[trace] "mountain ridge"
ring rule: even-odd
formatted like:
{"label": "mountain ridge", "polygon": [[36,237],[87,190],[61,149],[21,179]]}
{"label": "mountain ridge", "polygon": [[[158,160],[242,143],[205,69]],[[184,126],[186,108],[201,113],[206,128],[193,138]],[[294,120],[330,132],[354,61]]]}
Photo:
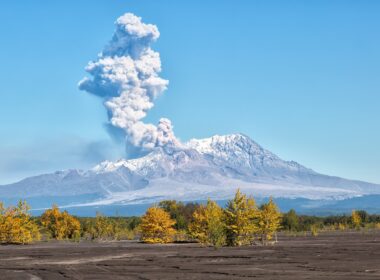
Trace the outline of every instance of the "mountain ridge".
{"label": "mountain ridge", "polygon": [[[209,197],[213,199],[226,199],[231,197],[237,188],[241,188],[244,192],[257,197],[299,198],[312,199],[339,200],[366,195],[380,194],[380,185],[337,177],[320,174],[294,161],[285,161],[270,151],[265,149],[247,136],[240,134],[218,135],[203,139],[193,139],[179,146],[170,146],[157,148],[142,157],[134,159],[121,159],[115,162],[105,161],[88,170],[71,169],[27,178],[16,183],[0,186],[0,197],[10,200],[22,198],[28,200],[32,198],[37,201],[44,196],[46,201],[60,200],[64,206],[88,206],[122,204],[151,203],[164,199],[193,200],[205,199]],[[31,207],[38,208],[44,203],[39,202]]]}

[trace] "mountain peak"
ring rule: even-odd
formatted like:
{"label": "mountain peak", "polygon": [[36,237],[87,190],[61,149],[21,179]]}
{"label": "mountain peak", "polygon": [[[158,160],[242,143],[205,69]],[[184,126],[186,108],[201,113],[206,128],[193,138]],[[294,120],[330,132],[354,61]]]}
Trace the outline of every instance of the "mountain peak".
{"label": "mountain peak", "polygon": [[196,150],[202,154],[207,154],[212,156],[232,163],[235,162],[240,164],[238,165],[246,165],[247,168],[251,167],[252,162],[251,161],[255,159],[258,161],[265,159],[270,159],[280,161],[278,157],[272,153],[266,150],[247,136],[242,134],[231,134],[227,135],[216,135],[209,138],[201,139],[193,139],[188,142],[187,146]]}
{"label": "mountain peak", "polygon": [[191,139],[186,145],[187,147],[195,149],[201,153],[208,152],[215,149],[219,150],[221,149],[226,150],[247,149],[253,146],[260,150],[264,150],[263,148],[246,135],[241,134],[237,134],[219,135],[215,135],[211,137],[202,139]]}

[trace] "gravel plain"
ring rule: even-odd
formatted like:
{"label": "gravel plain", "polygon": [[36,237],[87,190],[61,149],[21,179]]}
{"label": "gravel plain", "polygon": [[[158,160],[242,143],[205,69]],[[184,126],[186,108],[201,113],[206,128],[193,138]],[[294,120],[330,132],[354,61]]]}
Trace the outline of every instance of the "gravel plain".
{"label": "gravel plain", "polygon": [[226,247],[217,249],[204,247],[194,243],[155,245],[142,244],[136,241],[106,242],[42,242],[31,245],[0,245],[0,279],[29,279],[33,280],[44,279],[189,279],[283,279],[291,280],[300,279],[380,279],[380,231],[373,232],[341,232],[321,233],[318,237],[305,236],[291,237],[284,235],[279,235],[279,241],[276,245],[260,246],[249,246],[233,248]]}

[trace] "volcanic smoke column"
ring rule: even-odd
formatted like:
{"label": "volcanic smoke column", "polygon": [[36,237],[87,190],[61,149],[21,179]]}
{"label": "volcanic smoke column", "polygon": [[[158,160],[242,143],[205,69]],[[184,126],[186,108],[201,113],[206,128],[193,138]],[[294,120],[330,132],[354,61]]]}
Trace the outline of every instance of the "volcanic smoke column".
{"label": "volcanic smoke column", "polygon": [[162,118],[157,126],[141,122],[148,112],[154,105],[153,101],[167,88],[169,81],[158,76],[161,71],[161,63],[159,53],[152,50],[150,45],[157,40],[160,34],[155,25],[143,23],[140,18],[128,12],[116,20],[116,30],[111,40],[99,55],[97,61],[90,61],[85,69],[91,75],[92,79],[86,77],[79,82],[79,88],[102,98],[109,113],[109,120],[112,125],[125,131],[128,142],[137,147],[147,150],[161,146],[171,145],[178,146],[179,142],[174,135],[170,119]]}

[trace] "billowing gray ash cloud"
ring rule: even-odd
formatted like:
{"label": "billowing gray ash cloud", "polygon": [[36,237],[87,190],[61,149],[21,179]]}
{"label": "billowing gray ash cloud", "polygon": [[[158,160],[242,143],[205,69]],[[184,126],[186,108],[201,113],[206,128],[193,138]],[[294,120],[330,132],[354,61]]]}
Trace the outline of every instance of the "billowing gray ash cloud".
{"label": "billowing gray ash cloud", "polygon": [[111,125],[124,131],[128,142],[136,147],[146,151],[157,147],[170,145],[175,146],[181,145],[179,141],[174,135],[171,120],[161,117],[157,126],[142,121],[154,104],[154,100],[167,88],[169,81],[160,77],[161,65],[159,53],[151,50],[151,44],[159,38],[160,33],[155,25],[143,23],[140,18],[128,12],[115,21],[116,29],[111,40],[99,55],[97,60],[88,62],[86,69],[93,79],[86,77],[79,82],[79,88],[102,98],[109,114],[109,120]]}

